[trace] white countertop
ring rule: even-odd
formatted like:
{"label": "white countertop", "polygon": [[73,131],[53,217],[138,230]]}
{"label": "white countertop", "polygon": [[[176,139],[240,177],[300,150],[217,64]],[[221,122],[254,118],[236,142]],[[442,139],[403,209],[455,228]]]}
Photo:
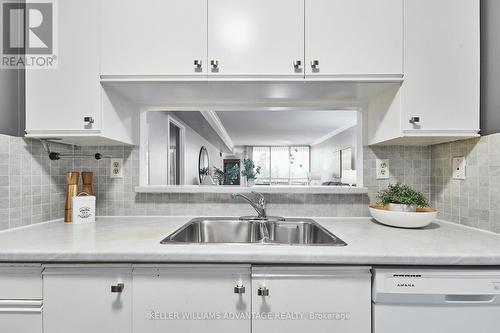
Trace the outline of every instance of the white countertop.
{"label": "white countertop", "polygon": [[56,221],[0,232],[0,262],[109,262],[145,263],[192,262],[302,264],[360,264],[383,265],[500,265],[500,235],[437,220],[427,228],[420,230],[409,230],[393,228],[374,223],[368,218],[313,218],[343,240],[349,244],[345,247],[273,245],[257,244],[205,244],[181,245],[177,244],[163,245],[158,242],[191,219],[190,217],[100,217],[95,225],[74,225]]}

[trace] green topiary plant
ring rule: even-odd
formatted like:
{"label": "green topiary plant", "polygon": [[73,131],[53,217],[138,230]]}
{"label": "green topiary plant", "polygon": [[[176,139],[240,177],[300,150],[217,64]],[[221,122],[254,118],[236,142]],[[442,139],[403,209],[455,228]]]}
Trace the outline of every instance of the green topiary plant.
{"label": "green topiary plant", "polygon": [[409,186],[399,183],[389,185],[387,189],[383,190],[378,193],[379,204],[384,205],[393,204],[397,204],[413,206],[420,207],[428,207],[429,203],[426,197],[422,193],[415,190]]}
{"label": "green topiary plant", "polygon": [[239,166],[236,164],[231,167],[232,168],[227,169],[225,173],[224,174],[224,180],[223,184],[226,185],[234,185],[239,176],[240,170]]}
{"label": "green topiary plant", "polygon": [[251,159],[244,159],[243,162],[244,168],[242,171],[242,176],[246,177],[248,179],[256,179],[257,175],[260,174],[261,167],[260,166],[256,167],[254,163]]}

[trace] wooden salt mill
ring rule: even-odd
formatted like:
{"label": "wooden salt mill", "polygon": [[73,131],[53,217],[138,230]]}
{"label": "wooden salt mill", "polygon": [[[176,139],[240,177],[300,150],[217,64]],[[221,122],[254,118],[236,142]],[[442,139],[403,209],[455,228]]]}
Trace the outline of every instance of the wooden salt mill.
{"label": "wooden salt mill", "polygon": [[85,193],[90,196],[94,196],[94,192],[92,182],[93,184],[93,172],[82,172],[82,181],[83,185],[82,188],[82,192]]}
{"label": "wooden salt mill", "polygon": [[72,222],[72,211],[73,203],[72,201],[73,197],[77,196],[78,194],[78,187],[79,173],[77,172],[68,172],[67,174],[66,172],[67,189],[67,193],[65,205],[64,221],[67,222]]}

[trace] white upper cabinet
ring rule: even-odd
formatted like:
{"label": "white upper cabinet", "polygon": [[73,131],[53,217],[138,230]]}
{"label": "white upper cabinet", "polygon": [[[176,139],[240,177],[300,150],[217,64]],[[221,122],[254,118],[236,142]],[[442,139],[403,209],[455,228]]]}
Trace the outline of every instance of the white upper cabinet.
{"label": "white upper cabinet", "polygon": [[402,76],[403,72],[403,0],[305,0],[305,41],[306,75],[317,76],[383,76],[387,75],[396,76]]}
{"label": "white upper cabinet", "polygon": [[101,0],[102,29],[101,34],[101,75],[164,75],[187,76],[206,76],[208,66],[206,61],[207,49],[207,0]]}
{"label": "white upper cabinet", "polygon": [[[405,81],[402,88],[402,104],[403,108],[402,125],[403,132],[417,133],[425,131],[448,130],[459,134],[463,131],[475,133],[479,131],[480,81],[480,27],[479,0],[405,0]],[[414,125],[408,121],[412,117],[420,117],[420,122]]]}
{"label": "white upper cabinet", "polygon": [[377,97],[369,103],[368,114],[368,144],[390,143],[395,144],[419,144],[426,145],[478,136],[480,123],[480,21],[479,0],[405,0],[404,11],[404,57],[405,77],[401,86]]}
{"label": "white upper cabinet", "polygon": [[[58,69],[26,69],[26,133],[35,135],[49,132],[53,135],[70,131],[77,131],[81,133],[91,133],[99,132],[102,126],[100,114],[101,104],[99,78],[99,23],[89,24],[89,18],[94,17],[98,8],[98,0],[66,0],[57,2],[59,11],[58,22],[59,29],[58,38]],[[85,117],[92,117],[93,123],[85,122]]]}
{"label": "white upper cabinet", "polygon": [[57,2],[59,13],[57,23],[60,28],[56,37],[58,42],[57,55],[58,67],[53,69],[26,69],[26,132],[28,137],[45,138],[60,138],[63,142],[80,145],[121,144],[136,144],[136,128],[139,109],[122,96],[102,88],[99,80],[100,66],[99,54],[100,48],[99,0],[65,0]]}
{"label": "white upper cabinet", "polygon": [[267,76],[274,77],[278,76],[303,77],[304,39],[304,0],[209,0],[208,7],[208,59],[210,63],[209,76],[216,76],[263,77]]}

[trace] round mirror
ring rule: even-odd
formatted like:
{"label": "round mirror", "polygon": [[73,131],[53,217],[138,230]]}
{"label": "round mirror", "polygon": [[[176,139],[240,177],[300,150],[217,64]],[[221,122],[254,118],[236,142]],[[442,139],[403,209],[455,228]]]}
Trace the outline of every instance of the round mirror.
{"label": "round mirror", "polygon": [[210,171],[209,156],[207,148],[203,145],[200,150],[199,157],[199,167],[198,165],[199,173],[199,181],[201,185],[205,176],[210,174]]}

